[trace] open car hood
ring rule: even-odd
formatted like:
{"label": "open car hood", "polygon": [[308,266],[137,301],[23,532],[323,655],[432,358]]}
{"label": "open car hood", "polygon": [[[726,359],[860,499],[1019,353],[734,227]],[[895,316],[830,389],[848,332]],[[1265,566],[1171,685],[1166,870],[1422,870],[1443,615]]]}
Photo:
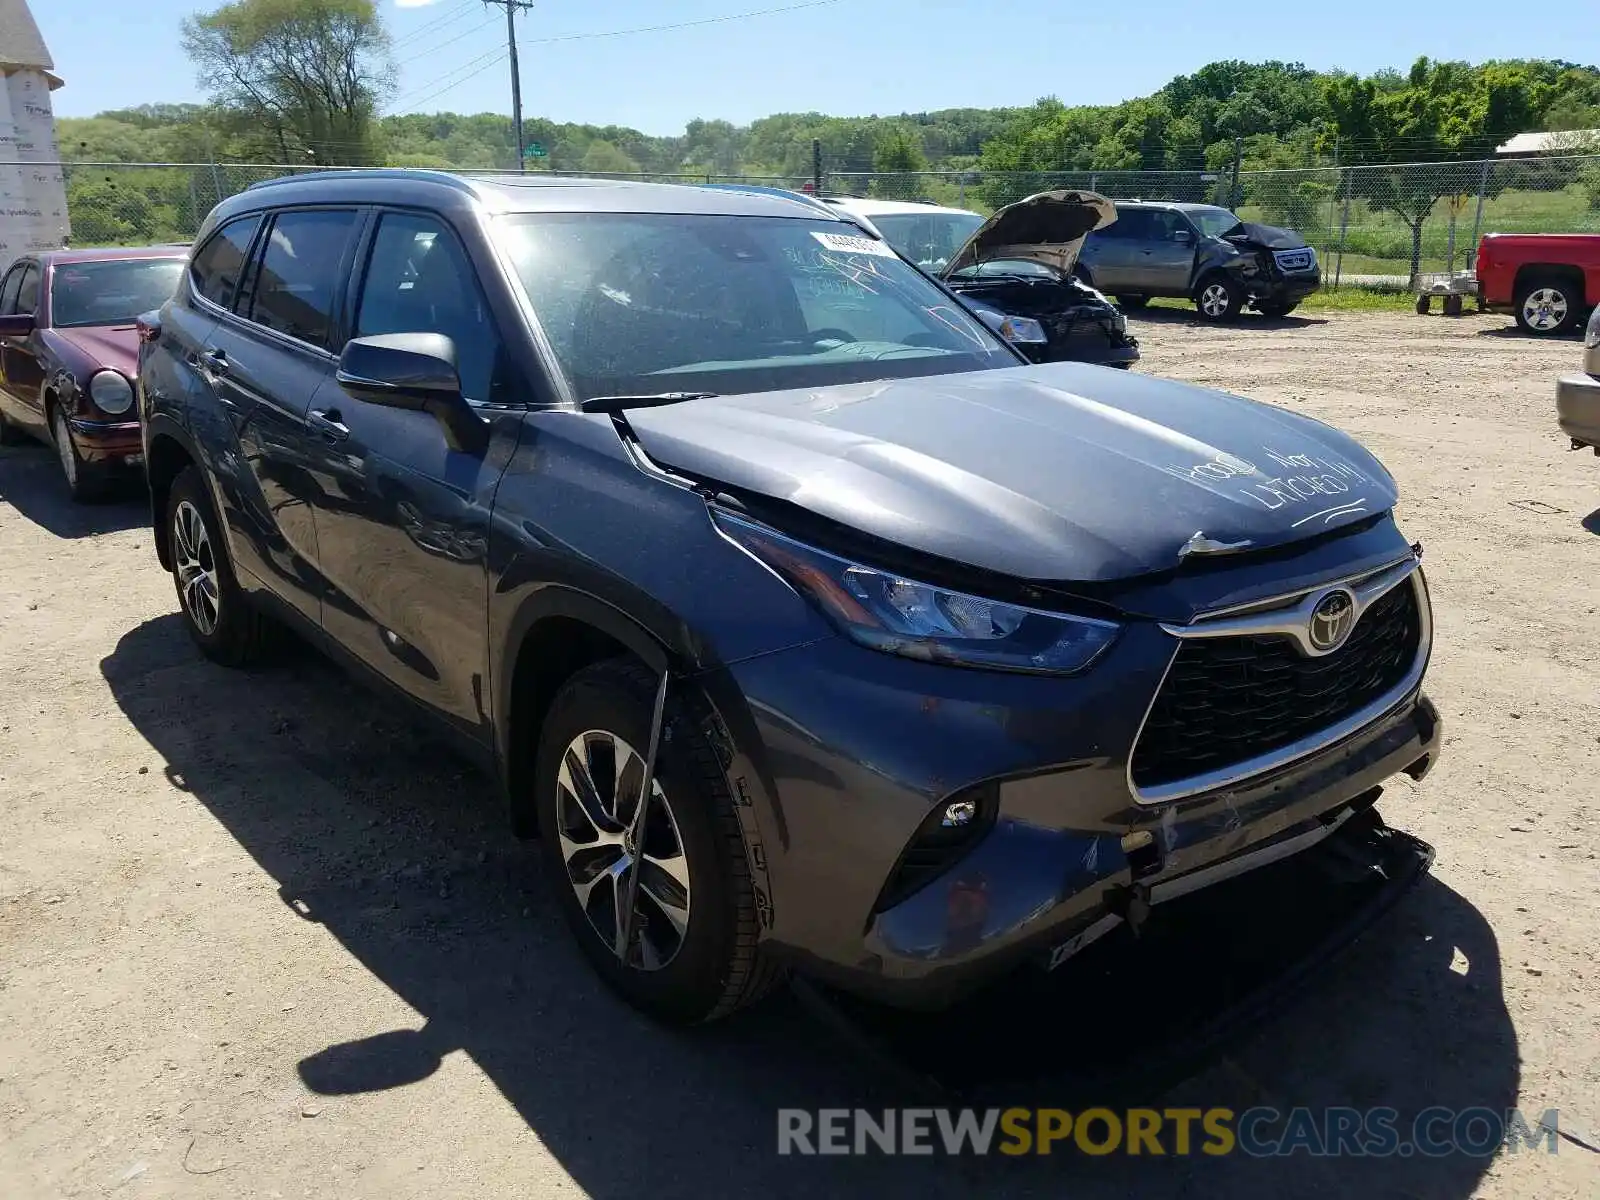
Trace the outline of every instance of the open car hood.
{"label": "open car hood", "polygon": [[1093,191],[1059,190],[1036,194],[1001,209],[982,225],[950,260],[942,272],[945,277],[982,262],[999,259],[1028,261],[1043,264],[1065,275],[1072,271],[1087,234],[1117,220],[1113,201]]}

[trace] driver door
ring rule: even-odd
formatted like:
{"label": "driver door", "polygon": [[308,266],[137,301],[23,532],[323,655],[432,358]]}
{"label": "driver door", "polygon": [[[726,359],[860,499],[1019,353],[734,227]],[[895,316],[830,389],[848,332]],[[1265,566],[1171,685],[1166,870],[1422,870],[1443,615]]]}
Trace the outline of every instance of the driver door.
{"label": "driver door", "polygon": [[[7,416],[17,423],[42,434],[48,430],[48,419],[43,410],[43,388],[45,372],[38,355],[38,330],[27,335],[0,339],[0,374],[5,388]],[[0,315],[38,314],[42,273],[38,262],[25,261],[14,265],[0,286]]]}

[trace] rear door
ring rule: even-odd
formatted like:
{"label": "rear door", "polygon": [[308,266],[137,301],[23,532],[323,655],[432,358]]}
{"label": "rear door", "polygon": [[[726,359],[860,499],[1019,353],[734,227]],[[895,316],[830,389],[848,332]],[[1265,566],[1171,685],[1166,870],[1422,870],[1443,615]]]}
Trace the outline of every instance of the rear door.
{"label": "rear door", "polygon": [[230,483],[227,524],[235,562],[312,622],[320,622],[322,585],[317,569],[316,532],[311,503],[320,483],[312,468],[318,445],[308,427],[307,413],[320,389],[330,383],[336,359],[330,349],[339,318],[338,305],[364,211],[355,207],[282,210],[265,216],[235,301],[219,318],[200,353],[200,370],[228,419],[238,455],[232,471],[218,471],[219,478]]}
{"label": "rear door", "polygon": [[475,451],[453,449],[430,414],[366,403],[331,382],[320,391],[310,411],[319,441],[319,487],[313,492],[320,566],[328,587],[322,610],[323,627],[332,640],[473,739],[487,740],[487,544],[493,494],[519,436],[522,389],[512,380],[503,342],[467,254],[450,226],[434,214],[386,209],[376,214],[365,241],[351,292],[349,330],[352,336],[415,332],[444,333],[454,341],[462,388],[489,425],[488,447]]}
{"label": "rear door", "polygon": [[1119,207],[1117,221],[1089,235],[1080,253],[1080,260],[1089,271],[1094,285],[1101,290],[1110,292],[1133,291],[1136,277],[1135,260],[1143,232],[1148,226],[1146,210]]}

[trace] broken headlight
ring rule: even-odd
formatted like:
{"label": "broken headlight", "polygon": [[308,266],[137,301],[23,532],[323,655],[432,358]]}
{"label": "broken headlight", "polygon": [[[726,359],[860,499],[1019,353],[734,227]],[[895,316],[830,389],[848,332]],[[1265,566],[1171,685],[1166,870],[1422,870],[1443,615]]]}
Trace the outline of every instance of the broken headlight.
{"label": "broken headlight", "polygon": [[1115,639],[1119,626],[1111,621],[1040,610],[950,590],[835,556],[740,517],[714,510],[713,521],[729,539],[767,566],[819,607],[851,639],[877,650],[926,661],[999,670],[1049,674],[1071,674],[1087,668]]}

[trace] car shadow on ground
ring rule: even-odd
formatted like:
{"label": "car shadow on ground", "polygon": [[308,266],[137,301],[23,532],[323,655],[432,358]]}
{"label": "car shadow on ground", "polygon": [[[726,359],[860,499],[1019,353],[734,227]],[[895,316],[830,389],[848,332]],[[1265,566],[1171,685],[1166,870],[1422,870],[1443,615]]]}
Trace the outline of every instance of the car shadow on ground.
{"label": "car shadow on ground", "polygon": [[1581,524],[1582,528],[1593,534],[1600,535],[1600,509],[1597,509],[1582,519]]}
{"label": "car shadow on ground", "polygon": [[[929,1096],[825,1028],[789,993],[709,1029],[665,1030],[621,1005],[594,978],[569,940],[534,852],[510,837],[494,788],[400,711],[310,653],[257,673],[228,672],[199,659],[175,613],[133,628],[100,666],[118,705],[165,761],[168,777],[210,811],[278,886],[283,903],[332,934],[355,960],[424,1017],[421,1029],[378,1029],[280,1068],[321,1095],[349,1095],[405,1086],[429,1077],[450,1052],[465,1051],[583,1190],[593,1196],[745,1194],[840,1197],[1010,1195],[1279,1197],[1283,1195],[1468,1197],[1491,1159],[1454,1155],[1442,1158],[1086,1157],[1059,1147],[1051,1158],[804,1158],[776,1154],[778,1108],[881,1108],[928,1102]],[[1393,1106],[1405,1121],[1428,1106],[1510,1108],[1518,1095],[1518,1050],[1503,999],[1496,939],[1482,917],[1450,888],[1429,879],[1321,977],[1299,1005],[1151,1104],[1203,1106]],[[1039,1039],[1141,1039],[1140,1028],[1040,1028]],[[1222,938],[1250,938],[1244,928],[1215,931]],[[204,705],[174,703],[201,694]]]}
{"label": "car shadow on ground", "polygon": [[103,501],[79,505],[70,499],[60,465],[51,449],[39,443],[0,447],[0,503],[5,503],[42,528],[62,539],[75,539],[130,529],[150,524],[149,500],[141,476],[133,473],[118,479]]}
{"label": "car shadow on ground", "polygon": [[[1295,314],[1282,317],[1270,317],[1246,309],[1236,319],[1222,327],[1246,330],[1290,330],[1327,324],[1327,317]],[[1142,308],[1123,308],[1130,321],[1212,327],[1214,323],[1202,319],[1193,308],[1150,305]]]}
{"label": "car shadow on ground", "polygon": [[1557,333],[1533,334],[1527,333],[1511,319],[1507,317],[1507,323],[1477,330],[1476,336],[1542,342],[1580,342],[1584,332],[1581,326],[1570,328]]}

